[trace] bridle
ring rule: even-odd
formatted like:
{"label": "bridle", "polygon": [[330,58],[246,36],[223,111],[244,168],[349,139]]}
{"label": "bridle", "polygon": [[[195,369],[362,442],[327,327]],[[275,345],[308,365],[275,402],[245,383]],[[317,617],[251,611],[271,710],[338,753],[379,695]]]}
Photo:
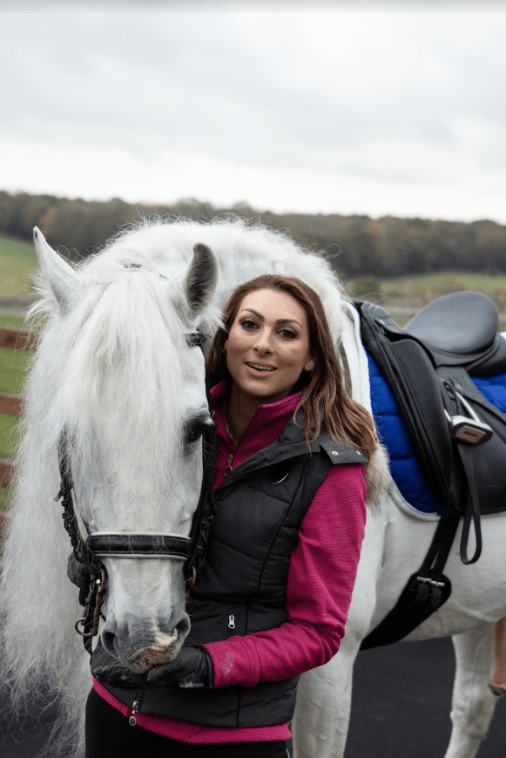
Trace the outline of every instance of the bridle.
{"label": "bridle", "polygon": [[[128,534],[98,532],[92,533],[81,518],[88,535],[83,539],[76,515],[72,493],[73,484],[66,429],[61,432],[58,445],[58,455],[61,483],[55,501],[61,500],[64,526],[70,537],[74,558],[80,565],[79,570],[89,576],[89,586],[80,590],[79,601],[84,607],[84,616],[76,622],[75,629],[83,638],[85,649],[92,654],[92,639],[98,632],[102,603],[106,587],[107,575],[102,558],[144,558],[159,557],[184,562],[183,572],[187,585],[187,598],[205,558],[209,531],[215,508],[213,492],[215,436],[215,425],[205,425],[203,439],[203,478],[199,502],[194,515],[189,536],[178,534]],[[190,347],[202,347],[206,339],[205,335],[199,332],[185,334],[186,344]]]}

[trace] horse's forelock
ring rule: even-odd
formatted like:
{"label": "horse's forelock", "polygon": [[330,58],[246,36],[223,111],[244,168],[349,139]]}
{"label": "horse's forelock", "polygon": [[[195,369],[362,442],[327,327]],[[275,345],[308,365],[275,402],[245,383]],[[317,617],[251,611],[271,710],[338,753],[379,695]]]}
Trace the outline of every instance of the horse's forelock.
{"label": "horse's forelock", "polygon": [[164,440],[183,412],[184,382],[188,377],[187,349],[183,333],[189,329],[182,320],[178,292],[171,292],[170,285],[151,272],[124,272],[116,279],[89,296],[91,303],[84,300],[66,326],[67,338],[70,343],[57,401],[62,404],[62,411],[73,424],[85,425],[106,419],[120,427],[111,431],[130,437],[133,447],[143,442],[138,436],[154,437],[163,430]]}

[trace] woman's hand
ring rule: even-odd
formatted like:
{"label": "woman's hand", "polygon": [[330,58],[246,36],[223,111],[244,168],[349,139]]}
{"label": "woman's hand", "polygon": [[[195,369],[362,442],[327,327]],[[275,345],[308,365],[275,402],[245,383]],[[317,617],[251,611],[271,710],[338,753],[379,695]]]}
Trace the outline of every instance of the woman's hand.
{"label": "woman's hand", "polygon": [[175,660],[171,663],[158,665],[149,670],[147,677],[150,684],[160,686],[176,685],[181,688],[186,688],[190,689],[199,688],[211,689],[213,682],[213,666],[211,657],[205,649],[200,647],[183,647]]}
{"label": "woman's hand", "polygon": [[145,688],[174,685],[183,688],[202,688],[211,689],[213,680],[213,668],[212,659],[205,649],[198,647],[183,647],[176,660],[171,663],[157,665],[144,674],[137,674],[122,665],[105,651],[101,644],[94,651],[91,661],[91,668],[92,674],[101,684],[128,688]]}
{"label": "woman's hand", "polygon": [[106,652],[100,643],[93,653],[91,659],[91,672],[93,677],[102,684],[120,687],[129,689],[150,687],[146,673],[141,674],[137,674],[122,664]]}

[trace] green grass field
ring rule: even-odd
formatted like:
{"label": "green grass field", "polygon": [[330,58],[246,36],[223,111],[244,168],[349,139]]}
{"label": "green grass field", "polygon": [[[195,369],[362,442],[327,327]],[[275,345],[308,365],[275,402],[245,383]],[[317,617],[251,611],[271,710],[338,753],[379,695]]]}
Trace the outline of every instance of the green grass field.
{"label": "green grass field", "polygon": [[427,302],[443,294],[460,290],[469,290],[482,292],[496,301],[499,306],[506,305],[506,276],[491,276],[482,274],[455,272],[441,273],[403,277],[385,280],[380,280],[380,290],[383,295],[393,297],[418,297],[423,299]]}
{"label": "green grass field", "polygon": [[[0,392],[18,395],[22,393],[23,386],[31,356],[29,352],[0,348]],[[10,458],[15,450],[19,441],[17,418],[12,416],[0,415],[0,458]],[[26,326],[26,320],[22,315],[10,314],[0,314],[0,326],[11,326],[17,328],[22,328]],[[8,491],[0,487],[0,507],[5,507],[8,503]]]}
{"label": "green grass field", "polygon": [[0,296],[11,296],[29,294],[30,277],[35,271],[37,267],[37,260],[34,247],[24,242],[7,239],[0,239]]}
{"label": "green grass field", "polygon": [[[30,357],[29,353],[22,351],[0,348],[0,392],[18,395],[22,394],[22,389]],[[19,441],[18,420],[15,416],[0,415],[0,458],[9,458],[13,456]],[[8,502],[8,491],[0,487],[0,507],[5,507]]]}
{"label": "green grass field", "polygon": [[[34,248],[29,243],[11,238],[1,238],[0,243],[0,297],[12,297],[29,294],[30,278],[37,268],[37,260]],[[0,348],[0,392],[21,395],[26,372],[30,359],[30,353]],[[0,458],[8,458],[12,456],[18,444],[17,418],[0,414]],[[0,325],[21,328],[26,326],[26,320],[23,315],[8,313],[0,313]],[[0,506],[5,505],[7,498],[7,492],[0,487]]]}
{"label": "green grass field", "polygon": [[[29,294],[30,278],[37,268],[37,260],[34,248],[29,243],[11,238],[0,238],[0,297],[12,297]],[[18,395],[22,393],[23,385],[31,354],[26,352],[0,348],[0,392]],[[0,458],[9,458],[13,455],[19,440],[16,417],[0,415]],[[26,327],[26,320],[23,315],[8,313],[0,313],[0,325],[21,328]],[[0,487],[0,508],[7,503],[8,492]]]}

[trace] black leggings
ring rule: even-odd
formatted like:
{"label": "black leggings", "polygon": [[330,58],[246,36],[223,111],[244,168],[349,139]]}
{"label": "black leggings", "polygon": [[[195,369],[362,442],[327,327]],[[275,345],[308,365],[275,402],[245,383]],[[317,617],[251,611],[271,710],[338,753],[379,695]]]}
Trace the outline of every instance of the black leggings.
{"label": "black leggings", "polygon": [[92,690],[89,695],[86,707],[86,758],[290,758],[285,741],[211,744],[189,744],[170,739],[137,726],[130,726],[127,718],[109,704]]}

